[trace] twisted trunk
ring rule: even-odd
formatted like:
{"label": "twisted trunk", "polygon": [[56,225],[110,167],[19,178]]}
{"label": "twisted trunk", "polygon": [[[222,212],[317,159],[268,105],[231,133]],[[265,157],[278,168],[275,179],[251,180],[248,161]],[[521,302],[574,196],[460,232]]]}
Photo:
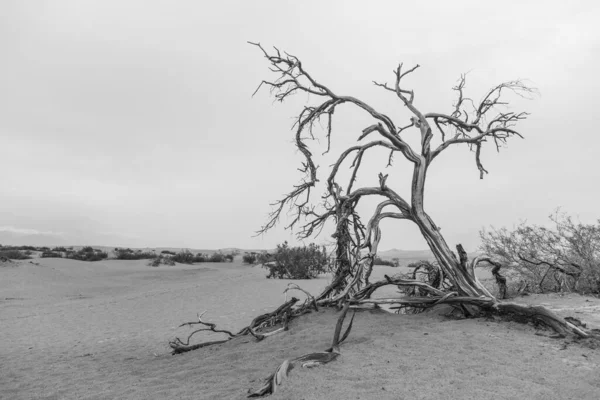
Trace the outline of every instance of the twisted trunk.
{"label": "twisted trunk", "polygon": [[[412,185],[411,208],[412,219],[418,226],[429,247],[443,271],[445,275],[452,283],[455,291],[464,296],[478,297],[483,296],[494,298],[489,292],[478,280],[475,276],[473,269],[468,266],[466,253],[460,245],[456,246],[460,256],[460,260],[452,251],[441,234],[439,228],[424,210],[424,193],[426,174],[431,158],[427,156],[421,156],[414,166]],[[430,149],[426,148],[423,153],[428,154]]]}

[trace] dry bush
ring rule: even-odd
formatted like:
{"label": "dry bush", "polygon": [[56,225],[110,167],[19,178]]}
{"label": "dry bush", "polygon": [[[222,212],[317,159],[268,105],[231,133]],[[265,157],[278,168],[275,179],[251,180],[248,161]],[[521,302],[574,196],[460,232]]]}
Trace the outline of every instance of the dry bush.
{"label": "dry bush", "polygon": [[62,254],[61,252],[51,251],[45,251],[41,253],[40,258],[62,258]]}
{"label": "dry bush", "polygon": [[161,254],[151,260],[148,264],[148,266],[157,267],[161,265],[162,264],[163,265],[174,266],[175,262],[169,257],[162,254]]}
{"label": "dry bush", "polygon": [[481,230],[480,235],[482,241],[481,250],[504,264],[513,281],[519,279],[519,290],[528,290],[537,292],[552,291],[576,291],[582,293],[600,293],[600,220],[595,224],[585,224],[574,222],[572,217],[557,211],[549,217],[554,226],[550,228],[520,223],[512,232],[505,228],[497,229],[492,227],[490,231]]}
{"label": "dry bush", "polygon": [[257,254],[254,252],[250,252],[252,253],[245,253],[242,258],[243,263],[248,264],[256,264],[257,260]]}
{"label": "dry bush", "polygon": [[308,246],[294,247],[289,247],[287,241],[282,244],[278,245],[275,254],[267,256],[260,257],[264,267],[270,270],[267,278],[290,279],[312,279],[318,277],[318,275],[327,271],[328,265],[328,257],[325,248],[321,249],[316,244],[312,243]]}
{"label": "dry bush", "polygon": [[144,252],[140,250],[135,251],[129,248],[115,248],[114,250],[115,258],[121,260],[134,260],[149,259],[153,259],[157,257],[156,253],[152,252]]}
{"label": "dry bush", "polygon": [[0,253],[0,257],[2,257],[11,260],[19,260],[30,259],[31,257],[23,252],[19,250],[1,250]]}
{"label": "dry bush", "polygon": [[91,262],[96,261],[100,261],[108,258],[108,254],[98,249],[94,249],[88,246],[76,251],[69,250],[66,254],[66,258],[73,259],[81,261],[87,261]]}

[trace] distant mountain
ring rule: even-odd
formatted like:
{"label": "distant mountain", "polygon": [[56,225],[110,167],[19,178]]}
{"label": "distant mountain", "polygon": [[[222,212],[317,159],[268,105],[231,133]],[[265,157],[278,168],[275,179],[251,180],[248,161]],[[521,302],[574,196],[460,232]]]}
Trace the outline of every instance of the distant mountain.
{"label": "distant mountain", "polygon": [[[423,260],[433,260],[434,256],[430,250],[400,250],[395,248],[390,250],[378,252],[379,257],[385,260],[390,260],[394,258],[397,258],[401,260],[410,260],[414,261]],[[472,252],[468,254],[469,259],[473,259],[481,253],[476,252]]]}
{"label": "distant mountain", "polygon": [[379,251],[377,255],[383,259],[390,260],[394,258],[397,258],[401,260],[411,259],[412,260],[429,260],[435,258],[430,250],[402,250],[394,248],[389,250],[383,251]]}
{"label": "distant mountain", "polygon": [[32,246],[62,246],[67,244],[63,238],[57,235],[45,234],[24,234],[7,231],[0,231],[0,244],[3,245],[17,246],[21,245]]}

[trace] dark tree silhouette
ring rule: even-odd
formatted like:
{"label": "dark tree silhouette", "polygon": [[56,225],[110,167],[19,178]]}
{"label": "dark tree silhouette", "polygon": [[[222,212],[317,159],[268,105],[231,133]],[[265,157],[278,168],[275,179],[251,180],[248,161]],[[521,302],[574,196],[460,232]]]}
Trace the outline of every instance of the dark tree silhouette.
{"label": "dark tree silhouette", "polygon": [[[493,264],[497,283],[506,283],[500,272],[501,264],[487,256],[481,256],[469,261],[466,252],[460,244],[456,246],[458,255],[452,251],[424,206],[426,180],[428,169],[441,153],[451,146],[467,146],[473,151],[475,164],[481,179],[487,172],[481,160],[481,149],[487,143],[493,143],[497,150],[511,138],[523,136],[516,130],[517,123],[527,118],[527,112],[499,111],[507,103],[505,97],[510,94],[528,97],[537,91],[519,80],[499,84],[488,91],[478,103],[464,94],[466,75],[461,76],[455,88],[457,99],[449,113],[424,112],[415,105],[415,92],[405,87],[405,80],[420,67],[405,68],[401,63],[394,71],[393,84],[374,82],[381,89],[392,94],[411,113],[406,124],[397,124],[390,118],[356,97],[343,95],[319,82],[306,68],[298,57],[275,48],[270,53],[260,43],[251,43],[264,55],[274,76],[273,80],[263,80],[253,94],[266,87],[277,101],[283,102],[294,94],[302,93],[315,101],[299,110],[294,125],[295,145],[304,158],[299,169],[305,176],[291,190],[275,203],[266,223],[258,233],[264,233],[277,225],[283,212],[291,209],[291,221],[286,227],[295,230],[300,238],[312,237],[322,231],[329,220],[336,226],[332,235],[336,242],[335,259],[332,283],[316,297],[309,294],[305,303],[269,315],[270,323],[287,325],[288,321],[314,308],[331,306],[344,307],[335,331],[332,349],[286,361],[267,379],[261,388],[251,392],[251,396],[262,396],[274,392],[294,363],[323,364],[334,360],[339,354],[339,345],[350,332],[351,323],[340,341],[340,332],[348,307],[357,308],[375,304],[390,304],[414,313],[441,304],[449,304],[471,317],[482,313],[517,316],[522,320],[531,320],[549,327],[560,334],[587,337],[588,333],[541,306],[527,306],[500,301],[489,292],[476,277],[475,268],[482,262]],[[412,277],[394,276],[371,284],[369,280],[381,236],[380,221],[389,218],[409,221],[416,224],[436,259],[437,263],[417,266]],[[342,151],[325,176],[326,193],[313,198],[316,185],[321,177],[309,144],[318,135],[315,128],[324,122],[325,153],[330,151],[334,133],[332,122],[335,110],[344,105],[352,106],[372,119],[372,124],[364,128],[355,145]],[[400,155],[413,169],[410,197],[403,197],[388,184],[388,175],[379,174],[373,186],[355,187],[357,175],[362,165],[364,154],[378,148],[389,150],[388,166],[392,166],[394,155]],[[360,200],[372,196],[381,200],[364,225],[356,209]],[[405,295],[384,299],[370,298],[376,289],[387,285],[397,286]],[[416,130],[420,136],[420,144],[414,148],[402,136],[410,130]],[[350,164],[350,179],[344,182],[337,176],[343,163]],[[253,333],[262,326],[254,320],[244,332]],[[433,136],[439,136],[438,145],[432,146]]]}

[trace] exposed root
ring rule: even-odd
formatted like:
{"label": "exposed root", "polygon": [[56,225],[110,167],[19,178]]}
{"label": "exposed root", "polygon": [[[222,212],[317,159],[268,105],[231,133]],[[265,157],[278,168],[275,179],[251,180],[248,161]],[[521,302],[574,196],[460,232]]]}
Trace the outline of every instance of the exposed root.
{"label": "exposed root", "polygon": [[498,302],[493,307],[502,315],[511,315],[520,317],[540,323],[552,329],[558,334],[565,337],[573,334],[581,338],[586,338],[590,335],[582,329],[576,326],[572,323],[558,316],[553,312],[542,306],[528,306],[511,303]]}
{"label": "exposed root", "polygon": [[263,385],[259,388],[254,390],[250,389],[248,397],[260,397],[275,393],[280,385],[282,384],[284,379],[288,377],[289,373],[297,364],[304,368],[309,368],[323,365],[335,360],[340,354],[339,346],[348,336],[352,327],[354,316],[354,312],[343,336],[340,339],[340,336],[344,320],[351,303],[346,302],[338,319],[334,333],[332,347],[322,352],[311,353],[292,359],[285,359],[277,368],[274,373],[265,379]]}

